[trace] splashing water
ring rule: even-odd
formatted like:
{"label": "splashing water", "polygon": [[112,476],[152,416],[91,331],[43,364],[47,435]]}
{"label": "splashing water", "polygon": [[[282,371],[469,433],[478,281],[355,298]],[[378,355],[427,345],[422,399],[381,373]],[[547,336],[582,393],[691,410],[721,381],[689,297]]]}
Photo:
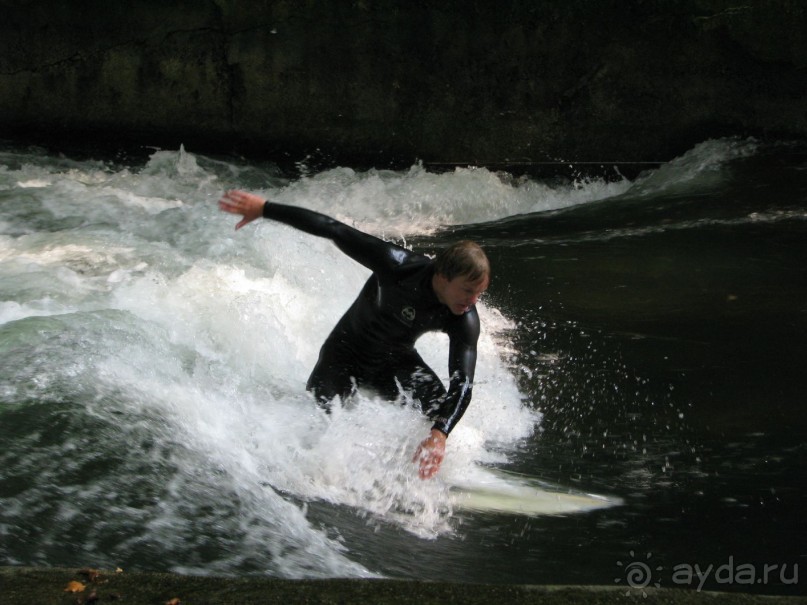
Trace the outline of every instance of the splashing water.
{"label": "splashing water", "polygon": [[[327,242],[270,222],[234,234],[231,217],[218,214],[215,203],[223,190],[259,181],[270,186],[260,191],[276,201],[319,209],[375,233],[406,236],[437,224],[485,219],[530,209],[544,201],[505,184],[485,170],[462,170],[439,177],[416,168],[404,173],[335,170],[291,183],[272,172],[251,171],[182,151],[156,152],[142,169],[4,153],[0,181],[3,208],[0,262],[4,299],[0,305],[4,371],[0,384],[3,409],[41,408],[28,436],[36,453],[7,454],[4,462],[20,467],[31,487],[16,495],[16,503],[41,502],[36,513],[44,538],[31,546],[30,560],[52,560],[60,523],[70,534],[94,511],[94,531],[77,547],[89,554],[100,541],[113,553],[175,554],[204,527],[212,539],[232,543],[231,554],[193,563],[193,557],[176,555],[178,570],[268,569],[285,576],[364,575],[370,573],[345,558],[342,546],[306,520],[305,502],[316,500],[353,508],[424,537],[451,530],[451,508],[445,481],[420,482],[410,458],[429,425],[419,413],[364,396],[327,417],[314,405],[303,387],[322,341],[360,289],[368,273]],[[500,357],[501,336],[512,326],[495,308],[479,305],[484,325],[473,405],[453,435],[443,475],[461,474],[465,465],[503,460],[502,449],[531,434],[540,417],[525,407],[513,377]],[[443,375],[448,343],[439,335],[426,335],[417,346],[427,360]],[[37,422],[56,425],[60,437],[45,432]],[[115,516],[115,530],[103,530],[104,520]]]}
{"label": "splashing water", "polygon": [[[508,360],[514,324],[489,302],[478,305],[483,325],[473,403],[450,439],[447,457],[437,481],[419,481],[411,456],[430,425],[418,412],[363,395],[325,416],[303,389],[324,338],[360,290],[369,273],[325,241],[266,220],[234,233],[234,217],[218,213],[215,202],[226,188],[248,188],[275,201],[318,210],[379,236],[400,241],[451,226],[493,221],[519,214],[561,209],[618,196],[697,184],[727,160],[752,151],[739,142],[703,145],[683,157],[669,174],[660,171],[637,183],[589,181],[553,187],[533,181],[514,183],[482,168],[433,175],[419,166],[400,172],[338,168],[291,181],[274,169],[172,151],[156,151],[144,167],[50,157],[40,153],[0,152],[0,406],[2,443],[14,444],[0,452],[0,468],[7,469],[0,505],[13,526],[3,555],[8,563],[132,565],[201,573],[259,573],[290,577],[374,576],[375,572],[358,563],[335,531],[311,518],[309,507],[318,502],[424,539],[457,532],[447,486],[477,464],[504,464],[511,452],[535,433],[542,417],[525,398]],[[447,339],[428,333],[417,345],[425,360],[446,379]]]}

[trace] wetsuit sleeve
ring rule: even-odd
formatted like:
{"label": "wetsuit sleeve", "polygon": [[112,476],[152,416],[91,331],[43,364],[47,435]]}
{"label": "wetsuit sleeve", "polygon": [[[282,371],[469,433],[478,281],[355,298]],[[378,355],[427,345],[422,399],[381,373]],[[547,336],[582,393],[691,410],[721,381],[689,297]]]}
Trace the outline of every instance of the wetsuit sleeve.
{"label": "wetsuit sleeve", "polygon": [[283,223],[312,235],[332,240],[340,250],[356,261],[375,272],[383,272],[401,264],[410,253],[405,249],[358,230],[323,214],[307,209],[294,206],[266,202],[263,209],[263,217]]}
{"label": "wetsuit sleeve", "polygon": [[475,308],[464,314],[458,328],[448,331],[450,341],[449,360],[450,383],[447,394],[434,418],[435,422],[432,428],[438,429],[447,435],[451,432],[465,412],[471,400],[477,353],[477,345],[480,329],[480,324],[478,315]]}

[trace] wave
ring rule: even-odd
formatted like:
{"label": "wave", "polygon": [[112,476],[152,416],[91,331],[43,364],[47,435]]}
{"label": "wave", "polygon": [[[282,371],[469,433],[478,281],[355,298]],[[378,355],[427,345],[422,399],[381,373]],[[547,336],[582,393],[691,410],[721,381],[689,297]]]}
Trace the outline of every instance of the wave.
{"label": "wave", "polygon": [[[322,341],[360,289],[368,274],[327,242],[267,221],[233,233],[234,219],[217,211],[216,201],[224,189],[246,186],[272,200],[322,211],[383,237],[407,240],[452,225],[478,225],[509,218],[585,209],[632,195],[632,203],[655,199],[653,194],[709,186],[725,165],[755,153],[753,143],[727,140],[706,143],[636,182],[585,180],[550,184],[513,178],[481,168],[434,174],[417,165],[405,171],[334,169],[290,181],[273,167],[209,158],[184,151],[156,151],[143,167],[5,152],[0,159],[0,278],[4,299],[0,304],[1,415],[14,412],[19,427],[0,463],[24,476],[31,488],[1,502],[17,524],[49,528],[29,550],[29,560],[46,561],[59,542],[58,525],[76,538],[63,562],[78,550],[91,561],[102,542],[112,555],[145,561],[163,556],[178,571],[230,572],[260,570],[287,577],[372,576],[373,571],[353,562],[347,547],[311,518],[309,508],[319,504],[348,509],[369,525],[388,525],[425,539],[456,531],[445,481],[420,482],[409,458],[429,426],[419,413],[366,397],[325,417],[303,388]],[[509,454],[537,431],[542,417],[526,400],[509,365],[511,322],[491,303],[479,305],[484,328],[473,404],[453,434],[444,472],[449,480],[474,464],[507,464]],[[434,333],[417,343],[425,359],[443,376],[448,342]],[[207,561],[198,561],[182,547],[204,535],[219,545]]]}
{"label": "wave", "polygon": [[[180,151],[157,151],[143,168],[22,156],[0,168],[0,280],[5,295],[0,307],[0,354],[5,372],[0,379],[0,413],[16,427],[1,462],[26,476],[30,489],[2,502],[12,510],[15,525],[55,528],[77,536],[92,513],[93,528],[74,540],[70,554],[88,560],[118,556],[111,564],[165,558],[176,571],[223,572],[259,570],[288,577],[371,576],[373,572],[352,561],[344,546],[308,517],[311,502],[349,508],[373,523],[391,525],[424,538],[455,531],[445,481],[421,482],[410,459],[418,441],[427,435],[429,424],[419,413],[367,397],[327,418],[303,389],[321,342],[362,286],[368,274],[328,242],[267,222],[234,234],[232,217],[217,212],[216,201],[224,189],[267,177],[267,193],[291,203],[319,207],[339,216],[352,208],[369,210],[381,190],[392,204],[406,206],[414,192],[444,187],[460,200],[459,184],[486,181],[490,190],[507,191],[495,176],[467,171],[445,181],[416,168],[404,174],[354,173],[344,168],[290,183],[269,169],[253,169]],[[494,307],[480,306],[486,329],[480,348],[474,403],[453,435],[444,473],[461,473],[466,464],[505,462],[507,450],[534,432],[541,416],[524,406],[516,381],[501,357],[509,323]],[[446,374],[447,342],[431,334],[417,345],[440,374]],[[46,560],[59,543],[59,532],[52,528],[27,549],[29,560]],[[22,426],[63,425],[35,453],[22,446],[31,436]],[[202,535],[220,544],[202,565],[181,548]],[[475,213],[453,207],[444,216],[451,220]],[[96,544],[105,543],[107,556],[96,553]],[[428,209],[418,216],[434,221]]]}

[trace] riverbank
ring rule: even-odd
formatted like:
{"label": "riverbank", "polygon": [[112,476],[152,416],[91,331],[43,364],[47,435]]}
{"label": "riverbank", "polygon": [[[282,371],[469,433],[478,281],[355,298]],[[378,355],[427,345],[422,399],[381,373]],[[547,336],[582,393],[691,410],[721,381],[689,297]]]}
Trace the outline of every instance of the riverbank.
{"label": "riverbank", "polygon": [[487,605],[491,603],[559,605],[603,605],[622,603],[631,596],[638,596],[646,604],[684,605],[717,604],[736,605],[792,605],[804,601],[800,598],[651,588],[626,591],[625,586],[533,586],[452,584],[389,580],[330,579],[326,580],[288,580],[268,578],[231,578],[187,576],[162,573],[95,572],[91,570],[18,567],[0,567],[3,605],[63,605],[79,603],[119,603],[127,605],[160,605],[166,603],[181,605],[200,605],[296,603],[372,603],[376,605],[414,603],[421,605],[455,603]]}

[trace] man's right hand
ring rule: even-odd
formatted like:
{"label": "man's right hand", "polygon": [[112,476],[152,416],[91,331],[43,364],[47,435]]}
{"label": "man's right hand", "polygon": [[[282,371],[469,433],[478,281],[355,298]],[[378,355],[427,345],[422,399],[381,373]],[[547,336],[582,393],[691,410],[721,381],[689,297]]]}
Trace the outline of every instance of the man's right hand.
{"label": "man's right hand", "polygon": [[220,210],[234,214],[242,215],[243,219],[235,226],[236,230],[263,216],[264,199],[257,195],[239,190],[232,190],[225,193],[218,202]]}

